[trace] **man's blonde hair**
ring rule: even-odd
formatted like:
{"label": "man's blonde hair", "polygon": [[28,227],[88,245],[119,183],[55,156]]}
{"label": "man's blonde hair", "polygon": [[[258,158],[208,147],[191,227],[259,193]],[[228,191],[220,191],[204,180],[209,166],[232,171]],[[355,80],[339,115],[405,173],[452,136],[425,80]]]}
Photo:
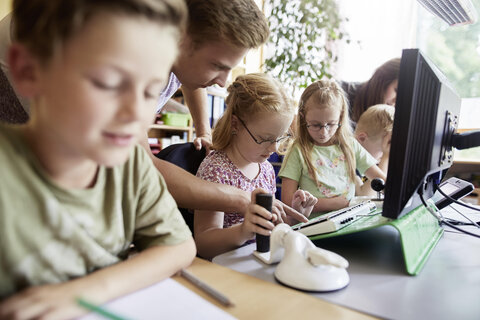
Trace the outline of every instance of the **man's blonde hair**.
{"label": "man's blonde hair", "polygon": [[374,137],[380,134],[385,134],[391,132],[393,128],[393,125],[395,109],[394,107],[386,104],[378,104],[368,108],[360,117],[357,123],[355,132],[365,132],[370,137]]}
{"label": "man's blonde hair", "polygon": [[226,42],[234,46],[247,49],[256,48],[263,44],[267,41],[269,34],[269,29],[267,21],[264,15],[253,0],[186,0],[189,13],[187,33],[195,45],[199,46],[204,43],[214,41]]}
{"label": "man's blonde hair", "polygon": [[254,118],[257,114],[262,112],[277,113],[294,116],[295,110],[295,106],[291,103],[291,99],[287,96],[284,89],[280,83],[268,75],[263,73],[253,73],[239,76],[228,88],[229,93],[226,99],[227,108],[213,130],[212,140],[213,144],[212,148],[218,150],[222,150],[230,145],[232,138],[232,133],[231,120],[233,115],[244,121]]}
{"label": "man's blonde hair", "polygon": [[13,0],[13,40],[23,44],[43,62],[47,63],[52,56],[60,50],[64,43],[83,28],[91,17],[101,12],[112,14],[146,18],[162,26],[173,26],[177,31],[178,39],[182,35],[186,27],[187,9],[183,0]]}

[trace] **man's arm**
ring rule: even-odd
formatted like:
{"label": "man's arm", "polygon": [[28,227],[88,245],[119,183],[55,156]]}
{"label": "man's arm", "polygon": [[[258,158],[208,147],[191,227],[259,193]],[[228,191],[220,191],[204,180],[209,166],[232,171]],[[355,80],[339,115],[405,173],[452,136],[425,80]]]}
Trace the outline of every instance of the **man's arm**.
{"label": "man's arm", "polygon": [[207,149],[211,146],[212,141],[211,134],[211,130],[209,120],[208,106],[206,89],[202,88],[194,89],[187,88],[189,87],[182,86],[182,92],[187,106],[192,116],[193,122],[195,126],[196,138],[194,142],[195,147],[200,150],[203,144]]}
{"label": "man's arm", "polygon": [[250,195],[244,191],[234,187],[202,180],[179,167],[171,163],[157,158],[155,159],[152,158],[156,167],[160,171],[166,182],[169,191],[173,196],[179,207],[201,210],[212,210],[228,212],[237,212],[244,213],[248,207]]}
{"label": "man's arm", "polygon": [[160,172],[165,180],[168,189],[177,203],[178,207],[200,210],[211,210],[227,212],[234,212],[245,213],[250,202],[250,194],[237,188],[203,180],[195,176],[183,169],[171,163],[156,157],[151,153],[147,138],[142,140],[142,145],[150,156],[155,166]]}
{"label": "man's arm", "polygon": [[161,112],[178,112],[186,114],[190,112],[188,108],[183,104],[176,101],[177,100],[169,99],[165,104],[161,110],[163,111]]}
{"label": "man's arm", "polygon": [[[179,207],[197,210],[206,210],[228,212],[236,212],[243,214],[246,212],[250,203],[250,193],[244,191],[235,187],[203,180],[191,174],[185,170],[173,164],[155,157],[150,150],[147,137],[142,140],[142,145],[148,152],[155,166],[161,173],[167,185],[169,191],[177,203]],[[303,215],[280,201],[275,200],[272,208],[272,212],[283,217],[289,216],[300,221],[308,221]]]}

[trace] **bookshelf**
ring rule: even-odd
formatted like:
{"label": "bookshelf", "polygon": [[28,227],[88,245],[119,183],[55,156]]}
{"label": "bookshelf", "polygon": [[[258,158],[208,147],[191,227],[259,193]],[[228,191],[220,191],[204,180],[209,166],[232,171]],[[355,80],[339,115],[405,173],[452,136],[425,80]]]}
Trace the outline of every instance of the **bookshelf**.
{"label": "bookshelf", "polygon": [[[180,126],[155,123],[150,125],[148,134],[149,138],[149,143],[153,153],[157,153],[162,149],[171,144],[177,143],[192,142],[195,137],[195,128],[191,116],[186,126]],[[227,93],[224,88],[210,87],[207,90],[207,99],[210,122],[210,127],[214,126],[225,110],[225,100]],[[183,105],[186,105],[180,88],[172,98]],[[161,117],[160,113],[155,121],[156,123]]]}
{"label": "bookshelf", "polygon": [[158,124],[154,124],[150,126],[150,130],[152,130],[155,132],[159,131],[162,132],[174,132],[172,133],[179,132],[186,132],[187,134],[187,140],[188,142],[193,141],[194,128],[193,128],[191,119],[190,121],[189,119],[189,123],[188,127],[173,126],[167,125]]}
{"label": "bookshelf", "polygon": [[210,127],[213,128],[218,120],[223,114],[225,110],[225,101],[227,94],[226,89],[222,88],[212,87],[207,87],[207,95],[209,110]]}
{"label": "bookshelf", "polygon": [[[177,126],[162,124],[155,123],[150,125],[148,134],[150,146],[152,153],[156,154],[162,149],[166,147],[171,144],[179,143],[192,142],[194,138],[194,131],[193,122],[191,118],[189,118],[187,126]],[[157,115],[156,121],[161,118],[161,115]]]}

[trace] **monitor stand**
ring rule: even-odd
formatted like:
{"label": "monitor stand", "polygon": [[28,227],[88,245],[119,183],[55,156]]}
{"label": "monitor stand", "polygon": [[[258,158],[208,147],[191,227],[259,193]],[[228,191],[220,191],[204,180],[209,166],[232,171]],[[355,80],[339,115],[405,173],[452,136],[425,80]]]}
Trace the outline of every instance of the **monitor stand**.
{"label": "monitor stand", "polygon": [[[355,233],[377,228],[386,225],[391,225],[398,231],[400,238],[406,270],[409,275],[416,275],[421,271],[429,256],[443,234],[444,229],[440,227],[437,219],[422,205],[398,219],[391,219],[383,217],[380,213],[363,218],[349,225],[344,228],[332,233],[318,235],[309,237],[313,241],[333,237]],[[428,205],[433,205],[430,201]]]}

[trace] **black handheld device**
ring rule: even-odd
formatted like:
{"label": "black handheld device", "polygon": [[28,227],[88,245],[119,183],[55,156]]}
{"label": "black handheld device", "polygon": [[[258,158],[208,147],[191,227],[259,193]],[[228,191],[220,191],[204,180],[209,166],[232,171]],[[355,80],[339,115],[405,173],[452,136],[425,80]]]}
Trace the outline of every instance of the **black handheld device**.
{"label": "black handheld device", "polygon": [[[262,194],[256,194],[256,203],[266,209],[270,212],[272,211],[272,207],[273,197],[271,194],[264,193]],[[266,236],[258,234],[256,234],[256,241],[257,251],[260,252],[266,252],[270,251],[270,236]]]}
{"label": "black handheld device", "polygon": [[[463,180],[458,178],[453,177],[443,182],[438,186],[445,194],[454,199],[457,200],[467,195],[472,192],[474,188],[472,183]],[[435,203],[435,205],[439,210],[449,205],[453,202],[451,199],[445,197],[437,190],[432,198]]]}

